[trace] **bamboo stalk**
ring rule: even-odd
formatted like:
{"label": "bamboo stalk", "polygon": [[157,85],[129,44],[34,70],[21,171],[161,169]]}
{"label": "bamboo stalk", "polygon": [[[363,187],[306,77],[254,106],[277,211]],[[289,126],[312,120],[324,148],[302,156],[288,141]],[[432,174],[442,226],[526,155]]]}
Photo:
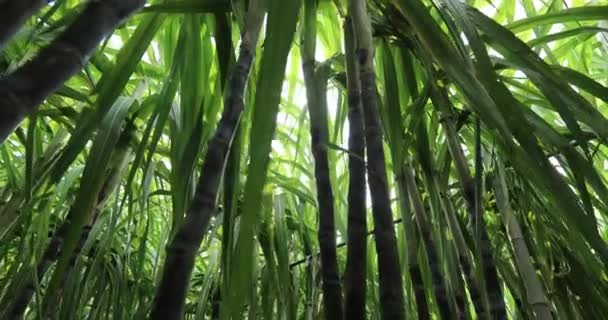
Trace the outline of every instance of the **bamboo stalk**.
{"label": "bamboo stalk", "polygon": [[408,194],[408,188],[405,181],[405,177],[404,173],[407,168],[404,164],[400,166],[394,166],[395,176],[396,176],[400,208],[404,225],[407,248],[407,260],[410,279],[413,288],[416,305],[417,315],[419,320],[423,320],[430,319],[430,315],[426,295],[426,288],[423,280],[418,258],[418,241],[419,233],[417,229],[414,225],[413,213],[410,209],[410,202]]}
{"label": "bamboo stalk", "polygon": [[348,94],[349,148],[348,162],[349,168],[348,207],[347,242],[347,254],[344,278],[345,296],[345,319],[361,320],[366,318],[365,314],[366,302],[366,284],[367,240],[365,162],[363,161],[365,152],[365,132],[358,71],[355,55],[355,44],[351,18],[347,17],[343,24],[345,39],[347,87]]}
{"label": "bamboo stalk", "polygon": [[[217,289],[220,295],[217,307],[217,317],[211,318],[219,318],[219,307],[222,298],[227,290],[226,286],[229,282],[230,270],[230,259],[232,254],[234,235],[234,224],[237,213],[238,201],[240,186],[240,178],[239,174],[241,165],[242,137],[242,130],[240,127],[235,130],[233,141],[228,154],[224,176],[223,197],[222,230],[222,254],[221,275],[222,279],[220,287]],[[230,71],[234,66],[236,62],[232,40],[230,37],[232,28],[230,21],[226,14],[216,12],[214,15],[217,46],[219,67],[222,81],[222,90],[225,90],[229,77]],[[229,57],[225,57],[223,53],[229,53]]]}
{"label": "bamboo stalk", "polygon": [[447,97],[445,92],[441,91],[434,83],[431,92],[431,99],[443,120],[442,123],[448,144],[448,149],[452,157],[460,184],[470,220],[470,224],[473,229],[474,233],[478,232],[479,247],[481,264],[483,271],[489,304],[491,319],[507,319],[503,294],[491,249],[491,245],[483,219],[481,205],[478,200],[475,180],[471,174],[468,166],[453,123],[451,104]]}
{"label": "bamboo stalk", "polygon": [[426,210],[423,205],[421,197],[417,187],[414,175],[413,168],[409,167],[404,170],[404,178],[409,196],[416,218],[416,222],[421,238],[424,242],[424,246],[426,251],[432,278],[434,292],[441,319],[451,319],[450,304],[448,299],[446,286],[444,282],[444,277],[441,270],[439,258],[437,254],[431,232]]}
{"label": "bamboo stalk", "polygon": [[352,15],[354,31],[357,36],[357,58],[361,88],[361,96],[365,122],[366,144],[366,152],[368,164],[367,173],[370,189],[375,230],[375,241],[377,254],[379,278],[381,313],[383,318],[390,319],[405,319],[405,308],[401,272],[395,232],[392,221],[392,212],[389,194],[382,135],[378,118],[378,103],[376,93],[376,84],[373,63],[373,48],[371,24],[367,11],[366,0],[349,0],[349,11]]}
{"label": "bamboo stalk", "polygon": [[310,121],[311,146],[313,154],[319,218],[318,240],[320,248],[322,285],[325,319],[343,319],[342,300],[342,291],[337,262],[335,226],[334,219],[334,198],[331,183],[327,147],[329,142],[327,122],[327,84],[328,80],[326,67],[322,66],[316,67],[315,57],[317,0],[306,0],[305,5],[302,51],[302,66],[306,91]]}
{"label": "bamboo stalk", "polygon": [[418,319],[422,320],[426,319],[430,319],[430,316],[428,304],[426,300],[425,287],[423,280],[421,271],[420,266],[417,260],[417,255],[413,254],[410,257],[410,261],[414,261],[409,264],[408,267],[414,291],[415,298],[418,316]]}
{"label": "bamboo stalk", "polygon": [[6,77],[0,80],[0,144],[2,144],[15,129],[26,117],[35,112],[38,106],[42,102],[74,74],[80,70],[98,43],[118,25],[137,9],[144,5],[145,0],[106,0],[102,1],[91,1],[73,23],[57,38],[39,52],[37,56]]}
{"label": "bamboo stalk", "polygon": [[[438,189],[435,182],[435,177],[432,170],[423,169],[423,183],[421,188],[426,190],[426,194],[429,196],[427,209],[429,213],[426,223],[426,227],[430,236],[435,232],[435,237],[427,236],[425,242],[432,252],[427,254],[429,257],[429,264],[435,262],[436,266],[431,265],[431,269],[434,283],[442,283],[444,287],[445,297],[438,298],[438,300],[443,300],[448,303],[448,311],[452,314],[451,318],[462,319],[466,318],[469,308],[466,304],[463,287],[461,287],[462,279],[453,269],[452,264],[458,259],[448,251],[455,249],[454,242],[441,230],[446,226],[445,221],[441,221],[441,215],[443,210],[440,200]],[[437,251],[443,252],[440,261]],[[420,162],[423,168],[428,165],[422,164],[425,160]],[[433,255],[435,255],[434,259],[439,259],[433,262]],[[442,294],[441,288],[437,294]],[[420,132],[417,139],[421,139]],[[438,224],[438,228],[432,225]],[[423,139],[427,139],[425,134]]]}
{"label": "bamboo stalk", "polygon": [[459,224],[456,218],[455,213],[449,200],[446,193],[442,191],[441,198],[450,228],[452,235],[453,235],[459,263],[466,282],[473,305],[478,318],[483,319],[488,319],[489,317],[487,303],[487,299],[477,278],[475,272],[473,258],[467,246]]}
{"label": "bamboo stalk", "polygon": [[[426,188],[431,198],[432,208],[437,212],[442,210],[452,234],[454,241],[450,241],[451,246],[456,254],[457,262],[464,275],[466,281],[471,295],[471,299],[478,317],[484,319],[488,319],[487,309],[487,300],[485,295],[481,295],[480,286],[476,276],[472,257],[461,232],[460,226],[457,221],[451,203],[446,197],[446,191],[441,192],[438,184],[438,180],[432,165],[432,161],[429,157],[431,152],[428,142],[428,136],[427,129],[423,122],[420,121],[417,140],[421,160],[420,162],[426,182]],[[468,310],[464,305],[466,298],[458,294],[462,293],[457,289],[458,293],[455,296],[456,303],[460,305],[461,317],[465,317]],[[463,278],[458,277],[459,284]]]}
{"label": "bamboo stalk", "polygon": [[465,290],[465,284],[462,277],[458,273],[459,269],[459,265],[457,255],[457,251],[453,243],[449,243],[448,246],[449,249],[444,251],[447,256],[445,260],[449,260],[447,262],[451,279],[453,279],[452,285],[453,299],[456,309],[458,313],[458,319],[471,319],[470,309]]}
{"label": "bamboo stalk", "polygon": [[265,12],[260,1],[251,1],[247,18],[245,29],[243,33],[238,60],[231,73],[224,102],[224,110],[216,130],[210,141],[194,196],[191,202],[185,218],[168,248],[161,281],[156,291],[150,318],[155,319],[182,319],[184,305],[190,277],[198,249],[207,230],[211,216],[216,207],[216,200],[218,191],[223,174],[228,153],[244,107],[243,97],[248,77],[253,61],[258,38]]}
{"label": "bamboo stalk", "polygon": [[498,175],[493,178],[493,187],[497,204],[507,231],[513,249],[515,261],[524,285],[526,292],[526,297],[537,319],[545,320],[549,320],[553,319],[548,301],[544,293],[545,291],[541,282],[537,275],[526,243],[520,226],[511,207],[504,174],[504,169],[499,160],[498,165]]}
{"label": "bamboo stalk", "polygon": [[43,0],[14,0],[12,1],[0,1],[0,21],[3,21],[0,25],[0,49],[2,49],[7,40],[15,33],[17,32],[19,28],[25,21],[29,17],[47,2]]}

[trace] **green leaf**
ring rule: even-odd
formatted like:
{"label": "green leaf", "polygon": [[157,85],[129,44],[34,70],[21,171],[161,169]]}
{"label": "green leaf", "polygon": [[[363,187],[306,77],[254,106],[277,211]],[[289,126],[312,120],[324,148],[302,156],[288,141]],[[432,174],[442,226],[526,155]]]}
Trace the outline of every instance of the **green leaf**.
{"label": "green leaf", "polygon": [[251,255],[253,248],[253,237],[257,219],[261,208],[261,195],[265,184],[272,139],[274,135],[282,85],[288,55],[293,38],[301,2],[297,0],[286,2],[279,0],[269,0],[268,22],[266,37],[259,74],[255,99],[250,137],[250,145],[257,146],[250,149],[247,181],[245,185],[244,202],[238,237],[232,261],[231,280],[227,297],[222,302],[222,319],[241,319],[241,311],[246,298],[246,286],[251,283],[253,263]]}

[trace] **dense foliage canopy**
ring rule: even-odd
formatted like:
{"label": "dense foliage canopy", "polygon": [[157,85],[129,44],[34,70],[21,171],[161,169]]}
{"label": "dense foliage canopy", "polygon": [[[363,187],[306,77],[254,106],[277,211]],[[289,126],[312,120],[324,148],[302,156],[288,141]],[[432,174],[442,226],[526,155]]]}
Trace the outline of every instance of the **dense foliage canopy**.
{"label": "dense foliage canopy", "polygon": [[608,4],[603,0],[171,0],[0,0],[0,319],[275,319],[604,319],[608,313]]}

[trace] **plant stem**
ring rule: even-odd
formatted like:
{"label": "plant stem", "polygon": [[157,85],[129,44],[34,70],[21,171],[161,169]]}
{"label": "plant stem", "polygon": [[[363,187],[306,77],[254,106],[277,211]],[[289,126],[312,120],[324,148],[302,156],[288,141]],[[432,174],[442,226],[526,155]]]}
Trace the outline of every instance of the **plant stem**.
{"label": "plant stem", "polygon": [[543,287],[537,275],[526,243],[520,226],[510,205],[508,191],[504,175],[504,169],[502,163],[498,160],[498,175],[493,178],[493,187],[497,204],[507,231],[513,249],[515,261],[524,285],[528,302],[537,318],[543,320],[549,320],[553,319],[548,301],[544,293]]}
{"label": "plant stem", "polygon": [[357,36],[357,58],[361,88],[361,97],[364,114],[366,138],[366,152],[368,164],[367,173],[370,189],[375,230],[375,237],[378,265],[381,313],[384,319],[405,319],[405,308],[401,272],[395,232],[392,221],[392,212],[389,194],[385,159],[383,145],[382,133],[378,118],[378,103],[376,94],[376,83],[373,64],[373,48],[371,24],[367,11],[366,1],[360,0],[349,0],[349,11],[352,15],[354,31]]}
{"label": "plant stem", "polygon": [[442,319],[451,319],[450,305],[448,300],[446,287],[440,265],[440,263],[432,236],[432,232],[429,223],[426,211],[422,202],[422,199],[418,190],[412,168],[409,167],[404,170],[404,178],[411,203],[416,217],[416,221],[421,238],[424,242],[424,246],[426,250],[431,273],[436,301]]}
{"label": "plant stem", "polygon": [[349,160],[348,214],[347,235],[347,253],[344,279],[345,283],[345,319],[361,320],[366,318],[365,314],[366,302],[366,272],[367,250],[366,194],[365,165],[364,159],[365,153],[365,133],[360,86],[358,75],[358,68],[355,56],[355,42],[353,34],[352,20],[348,16],[343,25],[345,37],[346,59],[346,67],[348,99],[349,141]]}
{"label": "plant stem", "polygon": [[5,43],[19,28],[25,21],[28,18],[35,12],[41,8],[47,1],[42,0],[21,0],[17,1],[4,1],[0,2],[0,20],[2,23],[0,26],[0,49],[2,49]]}
{"label": "plant stem", "polygon": [[[25,283],[19,286],[13,302],[7,314],[8,319],[21,319],[34,294],[36,289],[36,285],[40,283],[48,270],[57,260],[63,252],[63,246],[72,217],[68,216],[60,226],[53,234],[49,243],[37,264],[35,274],[29,275],[29,269]],[[81,233],[77,246],[70,259],[70,266],[64,274],[64,282],[70,274],[77,259],[82,251],[85,242],[105,203],[117,186],[130,157],[130,153],[128,144],[129,140],[124,140],[121,144],[116,147],[114,157],[114,164],[111,168],[107,178],[97,196],[97,203],[95,207],[89,215],[86,223],[83,227]],[[125,131],[122,137],[127,137],[130,133]]]}
{"label": "plant stem", "polygon": [[470,224],[473,230],[473,234],[478,234],[478,246],[488,297],[490,312],[492,319],[507,319],[503,294],[491,249],[491,245],[483,218],[480,201],[477,189],[481,186],[476,186],[475,180],[471,174],[468,166],[453,123],[451,104],[444,91],[442,91],[434,84],[431,93],[431,99],[443,119],[442,123],[447,140],[449,151],[454,161],[457,176],[459,180],[469,216]]}
{"label": "plant stem", "polygon": [[157,288],[150,317],[154,319],[182,319],[185,300],[191,273],[194,266],[195,258],[203,238],[208,228],[211,216],[215,210],[218,191],[223,174],[228,153],[244,107],[243,97],[249,73],[253,62],[256,44],[265,13],[260,1],[251,1],[245,29],[243,33],[238,60],[231,73],[224,102],[224,110],[214,135],[210,141],[194,195],[185,218],[168,248],[167,256],[163,268],[162,280]]}
{"label": "plant stem", "polygon": [[322,286],[324,301],[324,310],[326,319],[342,319],[343,315],[342,306],[342,292],[337,264],[335,226],[334,219],[334,198],[331,183],[327,148],[329,140],[327,122],[327,71],[323,66],[316,68],[315,56],[317,0],[307,0],[305,4],[304,25],[302,49],[302,63],[310,120],[311,145],[314,163],[319,219],[318,239],[320,248]]}
{"label": "plant stem", "polygon": [[145,0],[106,0],[104,1],[90,1],[84,10],[68,28],[57,38],[39,52],[37,56],[6,77],[0,80],[0,145],[4,142],[7,138],[24,119],[35,111],[40,104],[60,86],[74,74],[80,70],[97,44],[119,24],[135,11],[145,4]]}

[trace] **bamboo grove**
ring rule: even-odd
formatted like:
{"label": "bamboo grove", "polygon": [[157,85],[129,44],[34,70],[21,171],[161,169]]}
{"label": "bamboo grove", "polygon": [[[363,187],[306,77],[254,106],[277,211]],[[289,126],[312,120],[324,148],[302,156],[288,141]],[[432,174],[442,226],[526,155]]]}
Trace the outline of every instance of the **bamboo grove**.
{"label": "bamboo grove", "polygon": [[596,319],[605,319],[608,309],[608,2],[601,0],[465,0],[55,0],[0,0],[0,319]]}

